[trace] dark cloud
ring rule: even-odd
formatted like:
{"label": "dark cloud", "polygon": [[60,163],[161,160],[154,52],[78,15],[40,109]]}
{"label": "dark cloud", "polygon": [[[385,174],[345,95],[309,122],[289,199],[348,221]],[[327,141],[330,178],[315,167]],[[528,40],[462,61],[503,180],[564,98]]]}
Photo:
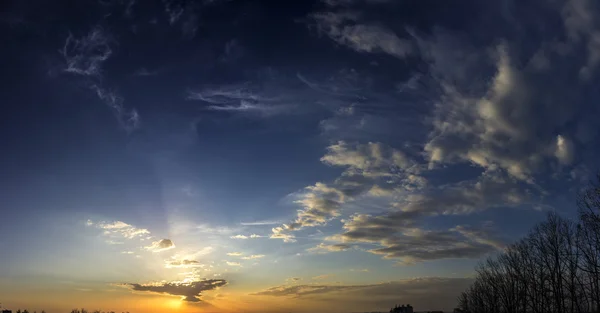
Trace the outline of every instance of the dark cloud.
{"label": "dark cloud", "polygon": [[297,297],[301,297],[308,296],[316,294],[321,294],[337,292],[351,290],[362,289],[370,285],[330,285],[312,284],[310,285],[286,285],[275,287],[270,288],[266,290],[252,294],[253,295],[274,296],[279,297],[292,296]]}
{"label": "dark cloud", "polygon": [[145,249],[154,252],[159,252],[171,249],[175,247],[174,243],[169,239],[163,239],[154,242],[150,245],[145,247]]}
{"label": "dark cloud", "polygon": [[[394,303],[401,299],[410,299],[412,305],[416,307],[425,307],[433,309],[446,309],[454,306],[457,297],[461,291],[472,283],[472,279],[466,278],[421,277],[416,278],[372,284],[358,285],[324,284],[286,285],[273,287],[253,294],[263,296],[319,299],[333,301],[346,301],[350,299],[358,300],[367,307],[382,309],[382,301],[386,306],[388,302]],[[431,305],[431,299],[436,299],[436,305]]]}
{"label": "dark cloud", "polygon": [[186,283],[180,282],[145,284],[129,283],[123,284],[134,291],[141,291],[159,293],[179,296],[183,297],[182,301],[195,302],[201,302],[201,293],[205,291],[214,290],[227,284],[227,280],[217,279],[211,279],[209,280],[203,280]]}
{"label": "dark cloud", "polygon": [[343,251],[347,250],[353,247],[351,246],[353,245],[345,244],[328,244],[322,243],[312,248],[309,248],[307,251],[319,253]]}
{"label": "dark cloud", "polygon": [[[477,258],[503,248],[503,242],[493,230],[488,227],[484,228],[478,228],[467,226],[460,226],[447,230],[426,230],[415,227],[409,215],[405,215],[401,212],[395,212],[385,215],[378,216],[362,215],[356,215],[345,221],[343,233],[331,237],[332,240],[339,240],[345,243],[365,243],[376,244],[381,247],[367,250],[374,254],[382,255],[387,259],[395,259],[404,264],[412,264],[425,261],[454,258]],[[334,248],[328,251],[336,251]]]}

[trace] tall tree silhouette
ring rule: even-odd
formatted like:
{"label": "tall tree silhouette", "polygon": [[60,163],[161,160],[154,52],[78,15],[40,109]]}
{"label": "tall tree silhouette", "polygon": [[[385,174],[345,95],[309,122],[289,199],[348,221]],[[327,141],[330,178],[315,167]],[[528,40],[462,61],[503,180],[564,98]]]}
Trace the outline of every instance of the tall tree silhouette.
{"label": "tall tree silhouette", "polygon": [[545,221],[535,226],[526,237],[507,247],[501,254],[483,261],[476,267],[476,277],[474,283],[457,298],[458,306],[455,312],[468,313],[519,313],[523,312],[542,313],[582,313],[593,312],[600,313],[600,175],[597,180],[591,183],[578,197],[578,219],[574,221],[561,217],[555,213],[549,213]]}

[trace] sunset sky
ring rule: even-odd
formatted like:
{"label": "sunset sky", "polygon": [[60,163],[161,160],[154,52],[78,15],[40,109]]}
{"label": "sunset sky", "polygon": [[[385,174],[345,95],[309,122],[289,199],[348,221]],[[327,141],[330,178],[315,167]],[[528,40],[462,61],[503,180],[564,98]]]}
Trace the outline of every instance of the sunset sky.
{"label": "sunset sky", "polygon": [[4,308],[68,313],[73,307],[134,312],[337,312],[386,311],[396,304],[411,303],[417,310],[452,310],[458,294],[471,283],[476,263],[523,236],[551,210],[568,217],[576,215],[576,193],[593,177],[599,163],[600,77],[600,4],[593,0],[456,0],[285,0],[275,1],[209,0],[187,1],[165,0],[8,0],[0,3],[0,68],[3,74],[0,88],[0,302]]}

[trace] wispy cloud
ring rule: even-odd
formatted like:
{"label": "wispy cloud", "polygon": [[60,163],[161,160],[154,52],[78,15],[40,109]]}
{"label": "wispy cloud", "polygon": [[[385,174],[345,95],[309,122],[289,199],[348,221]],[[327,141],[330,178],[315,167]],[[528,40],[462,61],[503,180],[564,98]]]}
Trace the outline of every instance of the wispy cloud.
{"label": "wispy cloud", "polygon": [[99,77],[102,73],[102,63],[109,59],[113,52],[110,45],[113,40],[100,26],[96,26],[87,34],[77,38],[71,32],[65,41],[63,48],[59,51],[64,58],[65,64],[64,71],[70,73],[86,76],[92,76]]}
{"label": "wispy cloud", "polygon": [[410,40],[400,38],[392,31],[380,25],[372,24],[364,24],[358,21],[360,18],[358,14],[350,13],[341,13],[327,12],[325,13],[316,13],[311,16],[315,23],[314,25],[320,33],[325,34],[337,43],[348,47],[360,52],[381,52],[389,54],[399,58],[404,58],[412,54],[416,50]]}
{"label": "wispy cloud", "polygon": [[351,272],[370,272],[370,269],[366,268],[361,268],[357,269],[350,269]]}
{"label": "wispy cloud", "polygon": [[71,32],[66,39],[63,48],[59,51],[64,60],[63,72],[84,77],[90,89],[111,109],[118,121],[121,127],[130,132],[140,127],[141,123],[141,119],[136,109],[126,109],[124,105],[124,100],[115,91],[105,87],[103,76],[103,63],[107,61],[113,53],[111,45],[115,43],[113,38],[100,26],[96,26],[85,35],[76,38]]}
{"label": "wispy cloud", "polygon": [[281,222],[282,221],[272,220],[266,220],[262,221],[246,222],[239,223],[241,224],[239,225],[246,226],[263,226],[280,224]]}
{"label": "wispy cloud", "polygon": [[346,244],[330,244],[320,243],[320,244],[312,248],[307,249],[307,251],[311,252],[320,253],[335,252],[344,251],[349,249],[352,248],[352,245]]}
{"label": "wispy cloud", "polygon": [[261,95],[260,91],[255,91],[256,88],[250,84],[232,85],[207,88],[197,91],[188,91],[187,99],[201,101],[209,104],[205,109],[216,111],[225,111],[243,113],[256,113],[266,117],[281,114],[290,114],[291,104],[278,97],[272,97]]}
{"label": "wispy cloud", "polygon": [[140,127],[141,123],[141,119],[136,109],[129,110],[125,108],[123,102],[124,102],[123,98],[118,95],[113,91],[107,90],[102,88],[96,84],[92,84],[91,89],[95,92],[99,99],[103,100],[106,105],[112,110],[119,123],[126,131],[130,132]]}
{"label": "wispy cloud", "polygon": [[149,230],[142,228],[138,228],[134,226],[121,221],[105,222],[94,222],[91,220],[86,220],[86,226],[93,227],[104,230],[103,234],[109,236],[124,237],[122,238],[131,239],[147,235],[151,235]]}
{"label": "wispy cloud", "polygon": [[142,77],[153,76],[157,76],[160,72],[160,70],[150,70],[144,67],[142,67],[134,72],[133,75],[133,76]]}
{"label": "wispy cloud", "polygon": [[238,234],[230,237],[232,239],[243,239],[241,240],[251,239],[262,238],[263,236],[257,234],[253,234],[247,235]]}
{"label": "wispy cloud", "polygon": [[245,260],[249,260],[258,259],[265,257],[265,255],[260,254],[258,255],[251,255],[242,257],[241,259]]}
{"label": "wispy cloud", "polygon": [[205,265],[196,260],[191,260],[185,259],[181,260],[171,259],[173,260],[169,260],[165,261],[165,267],[168,268],[189,268],[200,267],[204,267]]}
{"label": "wispy cloud", "polygon": [[120,245],[125,243],[121,241],[110,240],[107,240],[106,243],[112,245]]}
{"label": "wispy cloud", "polygon": [[335,276],[335,274],[325,274],[321,275],[315,276],[310,279],[314,280],[326,280]]}
{"label": "wispy cloud", "polygon": [[242,266],[241,263],[238,262],[226,261],[226,264],[229,266],[236,267],[240,267]]}

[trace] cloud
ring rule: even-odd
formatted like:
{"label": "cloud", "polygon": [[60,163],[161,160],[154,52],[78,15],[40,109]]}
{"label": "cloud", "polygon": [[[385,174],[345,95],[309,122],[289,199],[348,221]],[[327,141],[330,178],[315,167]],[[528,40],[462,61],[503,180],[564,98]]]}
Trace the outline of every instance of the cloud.
{"label": "cloud", "polygon": [[[437,310],[441,310],[456,306],[456,299],[461,291],[465,289],[472,283],[472,279],[466,278],[423,277],[371,284],[357,285],[333,284],[291,284],[273,287],[251,294],[257,296],[266,296],[302,299],[304,298],[319,299],[331,301],[347,301],[351,299],[358,301],[366,307],[375,307],[380,306],[382,301],[392,303],[398,300],[398,295],[411,300],[413,307],[424,307]],[[436,305],[431,305],[431,299],[436,299]]]}
{"label": "cloud", "polygon": [[96,223],[91,220],[87,220],[86,225],[90,227],[95,227],[104,230],[103,234],[109,236],[113,236],[122,237],[128,239],[132,239],[146,235],[149,235],[150,233],[147,229],[139,228],[135,227],[131,225],[121,221],[107,222],[98,222]]}
{"label": "cloud", "polygon": [[331,278],[335,276],[334,274],[322,274],[324,275],[320,275],[310,278],[313,280],[325,280]]}
{"label": "cloud", "polygon": [[300,277],[289,277],[291,278],[287,278],[286,281],[293,282],[294,282],[294,283],[302,280],[302,278]]}
{"label": "cloud", "polygon": [[272,228],[272,233],[269,238],[274,239],[281,239],[285,242],[287,243],[296,242],[295,236],[289,233],[288,233],[290,228],[287,224],[283,224],[283,226]]}
{"label": "cloud", "polygon": [[251,255],[242,257],[243,260],[247,260],[258,259],[265,257],[265,255],[260,254],[258,255]]}
{"label": "cloud", "polygon": [[236,232],[240,230],[239,226],[234,228],[225,226],[218,226],[216,227],[208,225],[200,225],[196,226],[197,231],[210,235],[228,235]]}
{"label": "cloud", "polygon": [[349,249],[352,248],[352,245],[346,244],[330,244],[320,243],[320,244],[312,248],[307,249],[307,251],[311,252],[320,253],[335,252],[344,251]]}
{"label": "cloud", "polygon": [[380,25],[372,24],[362,24],[358,23],[359,15],[351,13],[338,13],[329,12],[325,13],[317,13],[310,16],[315,22],[315,26],[319,33],[326,35],[338,44],[346,46],[358,52],[381,52],[389,54],[402,59],[410,55],[414,52],[413,44],[408,40],[399,38],[394,32]]}
{"label": "cloud", "polygon": [[138,110],[133,109],[129,110],[125,108],[123,103],[123,99],[113,91],[110,91],[100,87],[96,84],[92,84],[90,88],[95,92],[99,99],[101,99],[113,112],[119,123],[123,129],[129,132],[139,128],[141,124],[141,120],[140,116],[137,111]]}
{"label": "cloud", "polygon": [[263,226],[270,225],[279,224],[282,222],[280,221],[265,220],[265,221],[246,222],[239,223],[241,224],[239,225],[246,226]]}
{"label": "cloud", "polygon": [[139,77],[156,76],[160,73],[160,70],[148,70],[147,68],[143,67],[141,68],[140,68],[133,73],[133,76]]}
{"label": "cloud", "polygon": [[168,250],[175,248],[175,246],[173,242],[169,239],[160,239],[162,240],[154,241],[151,245],[144,247],[144,248],[149,251],[156,252],[160,252]]}
{"label": "cloud", "polygon": [[360,269],[350,269],[351,272],[369,272],[371,271],[367,268],[364,268]]}
{"label": "cloud", "polygon": [[322,162],[329,165],[346,167],[345,175],[359,175],[372,178],[393,178],[408,173],[415,175],[421,172],[421,167],[402,151],[390,147],[378,142],[370,142],[366,144],[350,144],[344,141],[340,141],[335,144],[331,145],[327,148],[327,152],[321,159]]}
{"label": "cloud", "polygon": [[227,262],[225,263],[229,266],[236,267],[241,267],[241,264],[238,262],[225,261]]}
{"label": "cloud", "polygon": [[241,256],[244,254],[240,252],[231,252],[226,254],[229,256]]}
{"label": "cloud", "polygon": [[352,216],[350,220],[345,221],[343,233],[330,237],[329,240],[337,240],[347,243],[364,243],[375,244],[380,247],[368,250],[371,253],[381,255],[386,259],[398,260],[402,264],[412,264],[425,261],[454,258],[478,258],[489,253],[500,250],[504,247],[502,240],[488,228],[476,228],[468,226],[459,226],[446,230],[427,230],[418,228],[412,225],[413,221],[405,221],[405,215],[401,211],[378,216],[373,216],[361,214]]}
{"label": "cloud", "polygon": [[183,283],[185,282],[164,282],[147,284],[127,283],[123,285],[134,291],[140,291],[182,296],[182,301],[193,302],[201,302],[201,294],[206,291],[214,290],[226,285],[228,281],[220,279],[208,279],[210,280],[205,280]]}
{"label": "cloud", "polygon": [[367,194],[376,197],[384,197],[389,196],[400,190],[411,190],[423,188],[426,184],[426,179],[420,176],[421,166],[404,153],[381,143],[351,144],[342,141],[327,147],[327,153],[320,159],[323,163],[334,166],[345,167],[344,173],[331,184],[317,183],[312,186],[308,186],[295,202],[301,206],[294,221],[272,229],[271,238],[282,239],[287,242],[291,242],[295,240],[291,232],[307,227],[312,227],[325,225],[331,220],[339,216],[344,203]]}
{"label": "cloud", "polygon": [[87,34],[80,37],[75,37],[71,32],[66,39],[63,48],[59,51],[64,60],[63,72],[83,76],[87,85],[111,110],[117,119],[121,127],[128,132],[130,132],[140,127],[141,123],[141,119],[136,109],[126,109],[123,103],[125,101],[116,92],[105,87],[103,83],[103,63],[107,61],[111,56],[113,52],[111,46],[114,42],[110,35],[100,26],[96,26],[90,30]]}
{"label": "cloud", "polygon": [[358,3],[365,2],[369,4],[377,4],[394,3],[394,1],[392,0],[322,0],[322,2],[329,6],[333,7],[338,6],[350,6]]}
{"label": "cloud", "polygon": [[164,7],[168,22],[172,26],[179,25],[184,38],[191,39],[195,37],[196,32],[198,28],[198,17],[195,11],[195,3],[187,3],[187,4],[176,1],[168,0],[163,0]]}
{"label": "cloud", "polygon": [[[564,1],[538,8],[546,14],[555,14],[551,18],[563,18],[564,26],[553,29],[552,33],[565,33],[566,37],[559,40],[545,30],[540,32],[524,19],[507,28],[519,27],[537,34],[527,33],[517,37],[506,34],[508,38],[485,49],[475,46],[462,36],[438,29],[430,38],[416,36],[425,61],[429,64],[429,77],[433,85],[428,87],[432,93],[440,95],[435,101],[430,138],[424,148],[432,167],[438,164],[471,163],[486,170],[500,168],[521,180],[534,182],[535,176],[550,170],[556,171],[574,164],[588,141],[597,134],[589,131],[590,116],[598,117],[598,110],[589,105],[589,94],[593,92],[588,82],[598,65],[595,34],[600,34],[599,24],[592,17],[599,7],[588,1]],[[450,50],[456,51],[450,55],[445,52]],[[525,49],[529,53],[521,54]]]}
{"label": "cloud", "polygon": [[504,243],[495,234],[495,230],[487,226],[479,229],[466,226],[458,226],[450,229],[432,230],[421,229],[420,225],[425,218],[448,215],[466,215],[496,207],[515,207],[528,202],[531,196],[528,186],[512,177],[493,172],[485,173],[476,180],[461,182],[423,190],[419,193],[413,193],[405,196],[404,200],[392,203],[391,211],[375,215],[358,213],[343,221],[343,230],[341,234],[331,236],[327,239],[339,242],[342,246],[322,244],[309,250],[316,252],[326,252],[341,251],[348,246],[359,243],[377,244],[379,248],[368,250],[368,252],[382,255],[388,259],[395,259],[407,264],[431,260],[450,258],[476,258],[502,248]]}
{"label": "cloud", "polygon": [[198,261],[194,260],[183,259],[181,260],[169,260],[165,261],[165,267],[168,268],[189,268],[200,267],[204,267],[204,264],[202,264]]}
{"label": "cloud", "polygon": [[237,234],[239,235],[230,236],[231,239],[243,239],[241,240],[252,239],[260,238],[264,237],[257,234],[245,235]]}
{"label": "cloud", "polygon": [[64,71],[70,73],[85,76],[92,76],[99,77],[102,73],[102,63],[109,59],[113,52],[110,46],[112,40],[110,36],[106,33],[102,27],[98,26],[91,29],[89,33],[81,37],[77,38],[71,33],[65,41],[64,45],[60,52],[64,59],[65,63]]}
{"label": "cloud", "polygon": [[214,111],[224,111],[242,113],[256,113],[266,117],[280,114],[284,114],[290,113],[290,105],[279,96],[273,96],[273,97],[261,95],[261,92],[257,91],[255,86],[246,83],[244,84],[238,84],[207,88],[197,91],[188,91],[187,99],[201,101],[209,104],[206,109]]}

